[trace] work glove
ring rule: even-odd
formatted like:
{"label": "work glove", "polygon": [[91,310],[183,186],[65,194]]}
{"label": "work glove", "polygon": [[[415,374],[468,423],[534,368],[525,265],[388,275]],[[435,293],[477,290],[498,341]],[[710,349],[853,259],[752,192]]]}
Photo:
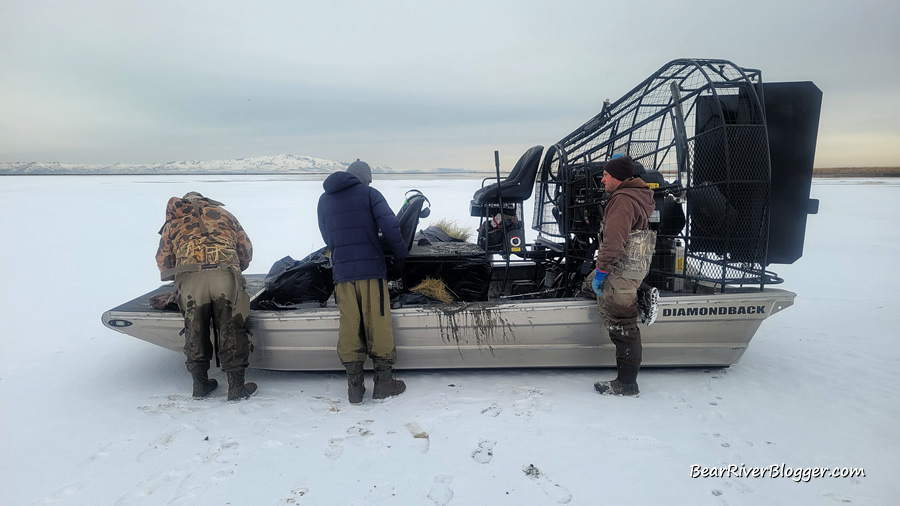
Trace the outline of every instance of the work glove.
{"label": "work glove", "polygon": [[592,282],[592,289],[598,296],[602,296],[603,293],[601,289],[602,284],[606,277],[607,277],[608,273],[597,268]]}

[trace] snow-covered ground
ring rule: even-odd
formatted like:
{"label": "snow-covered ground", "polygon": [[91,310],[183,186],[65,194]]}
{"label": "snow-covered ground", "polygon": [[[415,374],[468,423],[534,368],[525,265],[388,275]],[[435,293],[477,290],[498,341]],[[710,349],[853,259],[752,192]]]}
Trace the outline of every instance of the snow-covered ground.
{"label": "snow-covered ground", "polygon": [[[900,254],[900,228],[897,224],[900,179],[815,181],[811,197],[821,199],[820,213],[810,217],[804,257],[791,266],[771,266],[798,295],[795,305],[765,321],[740,363],[726,369],[642,370],[641,396],[635,400],[597,396],[591,383],[612,376],[612,369],[400,372],[409,390],[398,398],[349,406],[342,374],[250,370],[247,378],[259,384],[259,393],[246,402],[226,403],[222,387],[207,400],[193,401],[182,356],[104,328],[100,313],[159,285],[154,256],[167,198],[194,189],[221,201],[240,219],[254,242],[256,257],[249,271],[263,273],[285,254],[300,258],[322,245],[313,217],[321,183],[300,178],[239,176],[19,176],[0,178],[4,280],[0,293],[4,325],[0,335],[0,500],[1,504],[146,505],[367,505],[840,504],[895,504],[900,494],[900,381],[900,314],[893,267]],[[447,218],[470,224],[466,206],[480,180],[376,181],[396,211],[409,187],[421,189],[433,203],[431,220]],[[773,478],[783,465],[792,472],[808,468],[863,468],[864,477]],[[768,468],[766,477],[692,477],[692,467]]]}

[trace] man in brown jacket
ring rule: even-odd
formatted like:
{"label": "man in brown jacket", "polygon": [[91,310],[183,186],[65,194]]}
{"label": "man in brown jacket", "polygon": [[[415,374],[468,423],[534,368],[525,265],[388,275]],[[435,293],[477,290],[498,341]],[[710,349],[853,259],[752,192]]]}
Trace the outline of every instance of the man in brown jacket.
{"label": "man in brown jacket", "polygon": [[596,270],[592,286],[599,298],[599,307],[611,340],[616,345],[617,378],[611,381],[601,381],[594,384],[595,389],[603,395],[634,396],[640,394],[636,380],[641,362],[642,351],[640,331],[637,325],[637,308],[638,288],[648,271],[655,247],[656,234],[649,229],[649,217],[654,209],[653,193],[642,179],[634,176],[634,164],[630,157],[616,157],[605,163],[602,182],[611,196],[604,210],[602,239],[596,262]]}
{"label": "man in brown jacket", "polygon": [[[214,350],[228,379],[229,387],[227,397],[229,401],[247,398],[257,390],[256,384],[244,382],[244,373],[249,363],[250,343],[248,334],[249,298],[245,290],[246,281],[242,274],[252,260],[252,243],[236,218],[223,208],[224,204],[208,198],[196,192],[189,192],[183,198],[172,197],[167,204],[166,221],[160,231],[161,236],[156,257],[163,281],[174,278],[178,305],[184,317],[184,325],[186,365],[193,378],[193,398],[204,398],[217,388],[217,381],[207,376]],[[211,342],[211,334],[215,334],[215,343]]]}

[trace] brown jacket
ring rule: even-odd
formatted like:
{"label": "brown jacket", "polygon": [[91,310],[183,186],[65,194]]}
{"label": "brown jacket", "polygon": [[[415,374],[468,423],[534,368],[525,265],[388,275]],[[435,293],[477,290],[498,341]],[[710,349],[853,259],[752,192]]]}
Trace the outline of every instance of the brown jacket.
{"label": "brown jacket", "polygon": [[161,236],[156,258],[160,272],[176,266],[195,264],[222,264],[234,266],[243,271],[248,267],[252,259],[252,243],[236,218],[223,208],[221,203],[207,198],[191,197],[187,199],[173,196],[168,202],[166,210],[166,222],[159,232]]}
{"label": "brown jacket", "polygon": [[629,235],[634,230],[647,230],[649,225],[648,219],[655,207],[652,191],[642,179],[636,177],[625,181],[613,192],[604,210],[603,238],[596,262],[596,268],[609,273],[623,252]]}

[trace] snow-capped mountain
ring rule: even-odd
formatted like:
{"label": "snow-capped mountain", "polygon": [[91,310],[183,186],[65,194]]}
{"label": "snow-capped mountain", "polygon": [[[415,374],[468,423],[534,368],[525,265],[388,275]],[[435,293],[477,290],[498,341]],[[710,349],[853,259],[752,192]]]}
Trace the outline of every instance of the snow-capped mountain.
{"label": "snow-capped mountain", "polygon": [[[156,174],[162,175],[217,174],[273,174],[296,173],[327,173],[345,170],[351,162],[339,162],[313,157],[284,154],[263,157],[199,161],[175,161],[158,164],[142,165],[132,164],[89,165],[54,162],[26,162],[0,163],[0,174],[15,175],[80,174],[139,174],[143,175]],[[462,169],[424,169],[420,171],[399,171],[383,165],[372,167],[373,172],[382,174],[411,172],[418,173],[464,173],[469,171]]]}

